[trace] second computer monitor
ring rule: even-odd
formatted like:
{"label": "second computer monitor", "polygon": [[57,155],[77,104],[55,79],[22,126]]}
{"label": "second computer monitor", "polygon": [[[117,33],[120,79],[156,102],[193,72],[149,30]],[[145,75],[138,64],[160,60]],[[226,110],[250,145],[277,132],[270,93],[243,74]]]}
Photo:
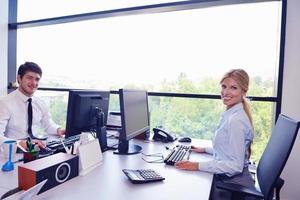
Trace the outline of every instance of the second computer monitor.
{"label": "second computer monitor", "polygon": [[110,91],[84,90],[69,90],[68,109],[67,114],[66,133],[66,137],[68,137],[79,134],[82,132],[96,131],[97,121],[97,114],[100,110],[104,114],[103,121],[101,126],[105,126],[107,121],[107,117],[109,104],[109,99]]}
{"label": "second computer monitor", "polygon": [[149,112],[148,107],[148,98],[147,91],[142,90],[138,90],[120,89],[119,92],[120,105],[121,117],[122,130],[120,131],[119,140],[118,152],[116,153],[123,154],[133,154],[138,153],[143,149],[137,145],[130,145],[129,140],[140,134],[144,133],[150,130]]}

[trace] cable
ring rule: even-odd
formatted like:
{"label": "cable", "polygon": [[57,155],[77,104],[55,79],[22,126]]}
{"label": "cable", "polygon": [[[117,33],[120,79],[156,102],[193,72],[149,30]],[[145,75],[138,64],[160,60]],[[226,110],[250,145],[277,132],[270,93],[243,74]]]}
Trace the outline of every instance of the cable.
{"label": "cable", "polygon": [[159,159],[149,160],[142,157],[142,161],[143,160],[148,163],[163,163],[164,161],[164,157],[162,153],[144,154],[146,153],[141,152],[142,156],[153,157],[157,157],[155,158],[159,157]]}
{"label": "cable", "polygon": [[160,153],[146,154],[142,152],[140,153],[145,156],[156,157],[163,157],[163,155],[164,154]]}
{"label": "cable", "polygon": [[142,160],[148,163],[164,163],[164,159],[160,158],[162,159],[158,159],[149,161],[145,159],[142,157]]}

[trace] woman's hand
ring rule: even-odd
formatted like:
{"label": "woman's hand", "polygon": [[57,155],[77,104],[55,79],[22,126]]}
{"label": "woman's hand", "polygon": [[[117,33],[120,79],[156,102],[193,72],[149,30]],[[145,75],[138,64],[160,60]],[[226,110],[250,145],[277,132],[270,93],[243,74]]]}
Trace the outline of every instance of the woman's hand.
{"label": "woman's hand", "polygon": [[191,146],[191,150],[198,153],[205,153],[205,148],[201,147]]}
{"label": "woman's hand", "polygon": [[175,162],[175,167],[179,169],[187,170],[196,171],[198,170],[198,162],[184,161],[180,161],[176,163]]}

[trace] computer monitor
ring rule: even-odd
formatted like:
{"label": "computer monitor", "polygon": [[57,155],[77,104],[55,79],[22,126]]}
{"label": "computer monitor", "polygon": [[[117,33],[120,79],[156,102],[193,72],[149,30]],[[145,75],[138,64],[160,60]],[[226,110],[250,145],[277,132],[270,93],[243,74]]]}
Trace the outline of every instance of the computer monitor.
{"label": "computer monitor", "polygon": [[148,107],[148,98],[147,91],[142,90],[138,90],[120,89],[119,92],[120,107],[121,115],[121,121],[122,127],[119,136],[119,141],[118,150],[113,153],[120,154],[135,154],[141,152],[142,147],[135,145],[129,143],[129,140],[138,135],[145,132],[150,130],[149,112]]}
{"label": "computer monitor", "polygon": [[108,112],[109,103],[109,99],[110,91],[84,90],[69,90],[68,108],[67,112],[66,133],[66,137],[75,136],[73,135],[81,134],[81,132],[91,132],[89,131],[97,132],[97,118],[99,126],[99,117],[102,117],[100,125],[101,127],[106,125]]}

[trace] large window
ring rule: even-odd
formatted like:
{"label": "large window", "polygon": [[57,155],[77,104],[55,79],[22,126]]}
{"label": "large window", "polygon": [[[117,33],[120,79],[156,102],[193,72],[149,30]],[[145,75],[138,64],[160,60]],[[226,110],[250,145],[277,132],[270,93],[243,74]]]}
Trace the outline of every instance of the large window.
{"label": "large window", "polygon": [[[260,77],[264,80],[272,80],[273,92],[275,87],[278,65],[280,18],[279,2],[264,3],[233,5],[159,13],[106,18],[65,24],[18,29],[17,65],[29,60],[34,60],[42,66],[46,76],[42,80],[42,86],[52,87],[97,88],[117,90],[122,87],[135,87],[146,88],[150,91],[178,92],[189,93],[219,93],[216,89],[202,86],[207,79],[214,78],[218,80],[226,70],[233,68],[245,68],[252,77]],[[190,81],[191,88],[177,88],[176,83],[183,76]],[[171,84],[169,88],[164,88],[164,84]]]}
{"label": "large window", "polygon": [[[201,94],[218,95],[220,90],[219,81],[223,73],[232,68],[244,68],[249,74],[251,78],[251,86],[248,95],[256,97],[269,97],[277,99],[281,20],[281,1],[266,1],[268,2],[234,4],[230,5],[205,7],[193,4],[172,9],[168,13],[168,7],[162,7],[164,12],[156,12],[136,8],[134,14],[121,14],[108,16],[100,13],[94,20],[74,21],[70,23],[56,23],[53,19],[53,24],[42,26],[35,25],[18,28],[17,51],[17,66],[26,61],[33,61],[42,66],[44,73],[40,87],[85,88],[95,88],[105,90],[117,90],[121,88],[137,88],[146,89],[151,92],[182,94],[187,94],[187,97],[165,96],[150,96],[151,126],[162,125],[175,133],[188,135],[192,137],[210,139],[219,121],[219,117],[224,108],[220,100],[196,98],[192,94]],[[271,132],[274,119],[276,100],[251,101],[254,117],[256,136],[253,151],[254,160],[258,160]],[[19,14],[18,21],[34,20],[52,17],[129,7],[125,5],[92,6],[92,1],[79,8],[80,1],[74,1],[71,7],[63,6],[55,13],[37,12],[44,9],[31,10],[32,16],[26,10],[28,1],[19,1]],[[61,96],[61,92],[53,92],[49,103],[50,109],[57,122],[64,126],[67,100],[67,95]],[[118,108],[117,98],[113,97],[110,106],[113,111]],[[141,0],[139,4],[129,4],[135,6],[145,5],[150,2]],[[44,92],[40,92],[41,96],[50,99]],[[35,5],[40,2],[32,0]],[[164,3],[170,1],[156,1]]]}

